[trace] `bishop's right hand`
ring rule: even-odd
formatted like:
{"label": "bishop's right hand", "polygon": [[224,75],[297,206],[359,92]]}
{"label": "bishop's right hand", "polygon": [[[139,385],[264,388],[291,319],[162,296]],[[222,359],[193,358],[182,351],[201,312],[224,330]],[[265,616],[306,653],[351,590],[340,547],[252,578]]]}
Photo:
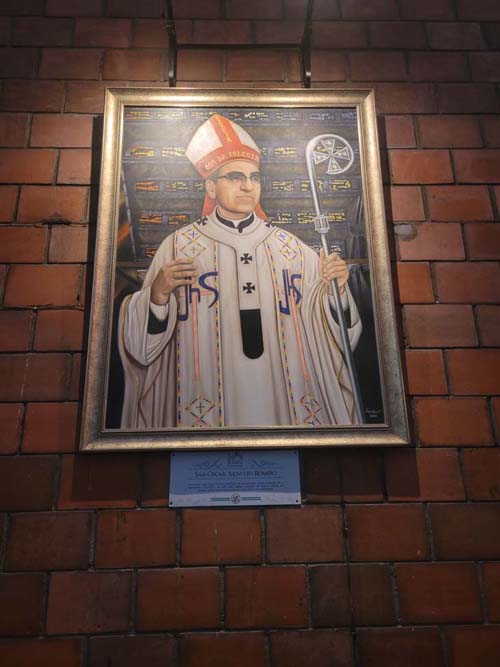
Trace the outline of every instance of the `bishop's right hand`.
{"label": "bishop's right hand", "polygon": [[171,292],[178,287],[183,286],[193,285],[196,274],[196,271],[193,258],[178,258],[178,259],[165,263],[160,269],[151,286],[151,301],[157,305],[164,305],[168,302]]}

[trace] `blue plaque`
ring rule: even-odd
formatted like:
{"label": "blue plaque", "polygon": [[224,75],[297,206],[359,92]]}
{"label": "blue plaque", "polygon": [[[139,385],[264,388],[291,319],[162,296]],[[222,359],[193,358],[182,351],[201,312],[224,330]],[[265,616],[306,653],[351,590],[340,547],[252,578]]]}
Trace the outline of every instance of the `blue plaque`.
{"label": "blue plaque", "polygon": [[234,451],[220,452],[174,452],[171,457],[171,467],[169,505],[175,507],[210,506],[291,505],[300,504],[300,479],[298,450],[252,450]]}

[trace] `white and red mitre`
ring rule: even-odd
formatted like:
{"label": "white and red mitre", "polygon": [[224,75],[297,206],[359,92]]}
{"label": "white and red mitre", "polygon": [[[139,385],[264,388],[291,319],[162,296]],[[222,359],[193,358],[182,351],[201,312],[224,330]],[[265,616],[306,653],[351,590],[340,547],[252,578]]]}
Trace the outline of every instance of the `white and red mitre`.
{"label": "white and red mitre", "polygon": [[[244,160],[254,163],[258,168],[260,161],[260,151],[253,139],[242,127],[221,115],[216,113],[204,122],[196,131],[188,145],[185,154],[201,176],[206,179],[224,164],[236,160]],[[214,207],[214,201],[206,196],[202,214],[207,215],[211,213]],[[258,205],[256,212],[258,216],[267,219]]]}

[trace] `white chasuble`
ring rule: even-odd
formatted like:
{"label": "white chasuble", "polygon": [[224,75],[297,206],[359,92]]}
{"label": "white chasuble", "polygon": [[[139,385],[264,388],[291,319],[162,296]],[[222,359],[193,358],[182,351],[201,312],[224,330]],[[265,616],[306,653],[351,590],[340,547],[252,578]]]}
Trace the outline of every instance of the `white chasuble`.
{"label": "white chasuble", "polygon": [[[341,352],[340,333],[326,285],[319,278],[319,256],[295,236],[256,217],[240,232],[221,223],[214,214],[181,229],[166,238],[159,248],[146,275],[142,289],[124,300],[120,314],[119,347],[125,373],[125,392],[122,416],[122,429],[135,429],[176,427],[191,428],[294,425],[298,426],[347,425],[355,423],[352,389]],[[172,293],[165,309],[166,322],[161,333],[147,333],[150,310],[150,287],[161,265],[179,257],[193,257],[197,273],[195,284]],[[353,349],[361,332],[361,324],[356,306],[347,286],[343,299],[350,316],[349,335]]]}

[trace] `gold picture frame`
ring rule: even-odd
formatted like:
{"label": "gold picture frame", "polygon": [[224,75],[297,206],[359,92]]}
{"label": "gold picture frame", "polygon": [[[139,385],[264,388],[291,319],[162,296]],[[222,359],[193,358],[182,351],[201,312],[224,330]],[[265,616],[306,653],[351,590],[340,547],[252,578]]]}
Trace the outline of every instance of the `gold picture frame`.
{"label": "gold picture frame", "polygon": [[[264,448],[343,446],[394,446],[410,444],[395,314],[383,198],[374,95],[373,90],[264,90],[123,88],[107,90],[106,97],[97,235],[81,435],[81,451],[169,449]],[[270,229],[284,230],[284,234],[314,246],[321,236],[315,236],[313,196],[325,197],[335,210],[322,216],[332,223],[335,248],[340,251],[357,282],[357,294],[366,301],[365,349],[360,351],[361,362],[354,357],[354,368],[363,376],[359,391],[358,420],[351,424],[316,423],[314,409],[307,403],[309,421],[278,424],[207,425],[201,412],[191,427],[183,425],[123,427],[124,383],[117,350],[119,301],[125,293],[138,289],[153,255],[170,229],[181,229],[194,218],[194,209],[202,207],[203,181],[185,157],[186,136],[215,113],[260,139],[261,172],[272,174],[262,187],[261,202],[272,210]],[[321,137],[335,137],[308,148],[311,167],[309,185],[302,147]],[[327,165],[320,179],[314,169],[323,162]],[[346,354],[339,364],[346,373]],[[177,374],[184,372],[178,363]]]}

